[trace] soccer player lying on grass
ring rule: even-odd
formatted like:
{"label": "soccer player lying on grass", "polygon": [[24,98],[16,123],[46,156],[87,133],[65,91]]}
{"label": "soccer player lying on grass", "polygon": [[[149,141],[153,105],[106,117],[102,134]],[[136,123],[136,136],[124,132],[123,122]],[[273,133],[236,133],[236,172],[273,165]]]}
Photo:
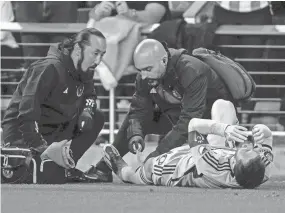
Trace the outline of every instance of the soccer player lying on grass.
{"label": "soccer player lying on grass", "polygon": [[[104,148],[104,159],[107,164],[122,181],[137,184],[192,187],[211,188],[255,188],[269,179],[270,165],[273,161],[272,148],[272,134],[270,130],[267,126],[260,124],[254,126],[251,135],[246,128],[237,125],[238,121],[234,106],[230,101],[218,100],[214,103],[212,110],[212,120],[204,119],[192,119],[189,124],[189,137],[188,144],[181,147],[175,148],[169,152],[153,158],[149,158],[142,166],[135,170],[126,164],[114,146],[108,144]],[[207,138],[203,135],[208,135]]]}

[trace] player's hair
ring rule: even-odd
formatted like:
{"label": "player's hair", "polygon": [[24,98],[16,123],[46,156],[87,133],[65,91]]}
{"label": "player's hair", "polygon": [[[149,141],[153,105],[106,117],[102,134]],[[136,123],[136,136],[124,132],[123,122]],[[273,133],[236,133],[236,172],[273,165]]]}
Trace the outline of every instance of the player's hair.
{"label": "player's hair", "polygon": [[244,188],[251,189],[255,188],[261,184],[264,178],[265,170],[265,165],[262,160],[260,155],[259,155],[254,158],[250,160],[245,164],[240,160],[236,162],[236,164],[234,168],[234,172],[237,183]]}
{"label": "player's hair", "polygon": [[73,49],[75,44],[78,44],[83,49],[84,49],[84,45],[88,45],[90,42],[90,36],[93,35],[97,36],[101,38],[106,39],[104,35],[98,29],[94,28],[85,28],[76,34],[71,37],[67,38],[66,38],[59,44],[59,48],[60,50],[64,50],[64,49],[69,51],[70,54]]}

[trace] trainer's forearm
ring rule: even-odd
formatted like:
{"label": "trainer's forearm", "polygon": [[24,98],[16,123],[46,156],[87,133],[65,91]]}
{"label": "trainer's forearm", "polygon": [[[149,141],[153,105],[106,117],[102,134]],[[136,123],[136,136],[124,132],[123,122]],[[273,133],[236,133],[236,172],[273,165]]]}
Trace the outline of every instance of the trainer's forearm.
{"label": "trainer's forearm", "polygon": [[196,131],[200,133],[201,134],[211,134],[218,135],[223,137],[224,135],[225,130],[228,125],[223,123],[215,122],[217,121],[207,119],[203,119],[193,118],[189,123],[188,128],[188,132]]}

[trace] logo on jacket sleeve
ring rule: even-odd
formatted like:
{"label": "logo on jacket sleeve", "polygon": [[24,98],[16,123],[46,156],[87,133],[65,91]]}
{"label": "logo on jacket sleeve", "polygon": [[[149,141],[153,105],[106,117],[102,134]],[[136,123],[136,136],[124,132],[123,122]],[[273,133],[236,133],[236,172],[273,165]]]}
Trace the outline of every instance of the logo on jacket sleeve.
{"label": "logo on jacket sleeve", "polygon": [[80,97],[81,97],[84,91],[84,85],[80,85],[78,86],[77,87],[77,96]]}
{"label": "logo on jacket sleeve", "polygon": [[63,93],[66,94],[68,93],[68,88],[66,88]]}

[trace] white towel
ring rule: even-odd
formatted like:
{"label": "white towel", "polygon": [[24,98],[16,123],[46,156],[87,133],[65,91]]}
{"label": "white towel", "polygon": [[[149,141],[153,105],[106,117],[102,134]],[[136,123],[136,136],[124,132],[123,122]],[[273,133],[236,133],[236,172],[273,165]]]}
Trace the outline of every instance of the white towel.
{"label": "white towel", "polygon": [[74,168],[76,166],[74,161],[70,155],[70,148],[71,140],[62,140],[64,141],[56,142],[52,143],[41,155],[41,159],[44,160],[51,160],[53,161],[60,166],[61,166],[67,169]]}

